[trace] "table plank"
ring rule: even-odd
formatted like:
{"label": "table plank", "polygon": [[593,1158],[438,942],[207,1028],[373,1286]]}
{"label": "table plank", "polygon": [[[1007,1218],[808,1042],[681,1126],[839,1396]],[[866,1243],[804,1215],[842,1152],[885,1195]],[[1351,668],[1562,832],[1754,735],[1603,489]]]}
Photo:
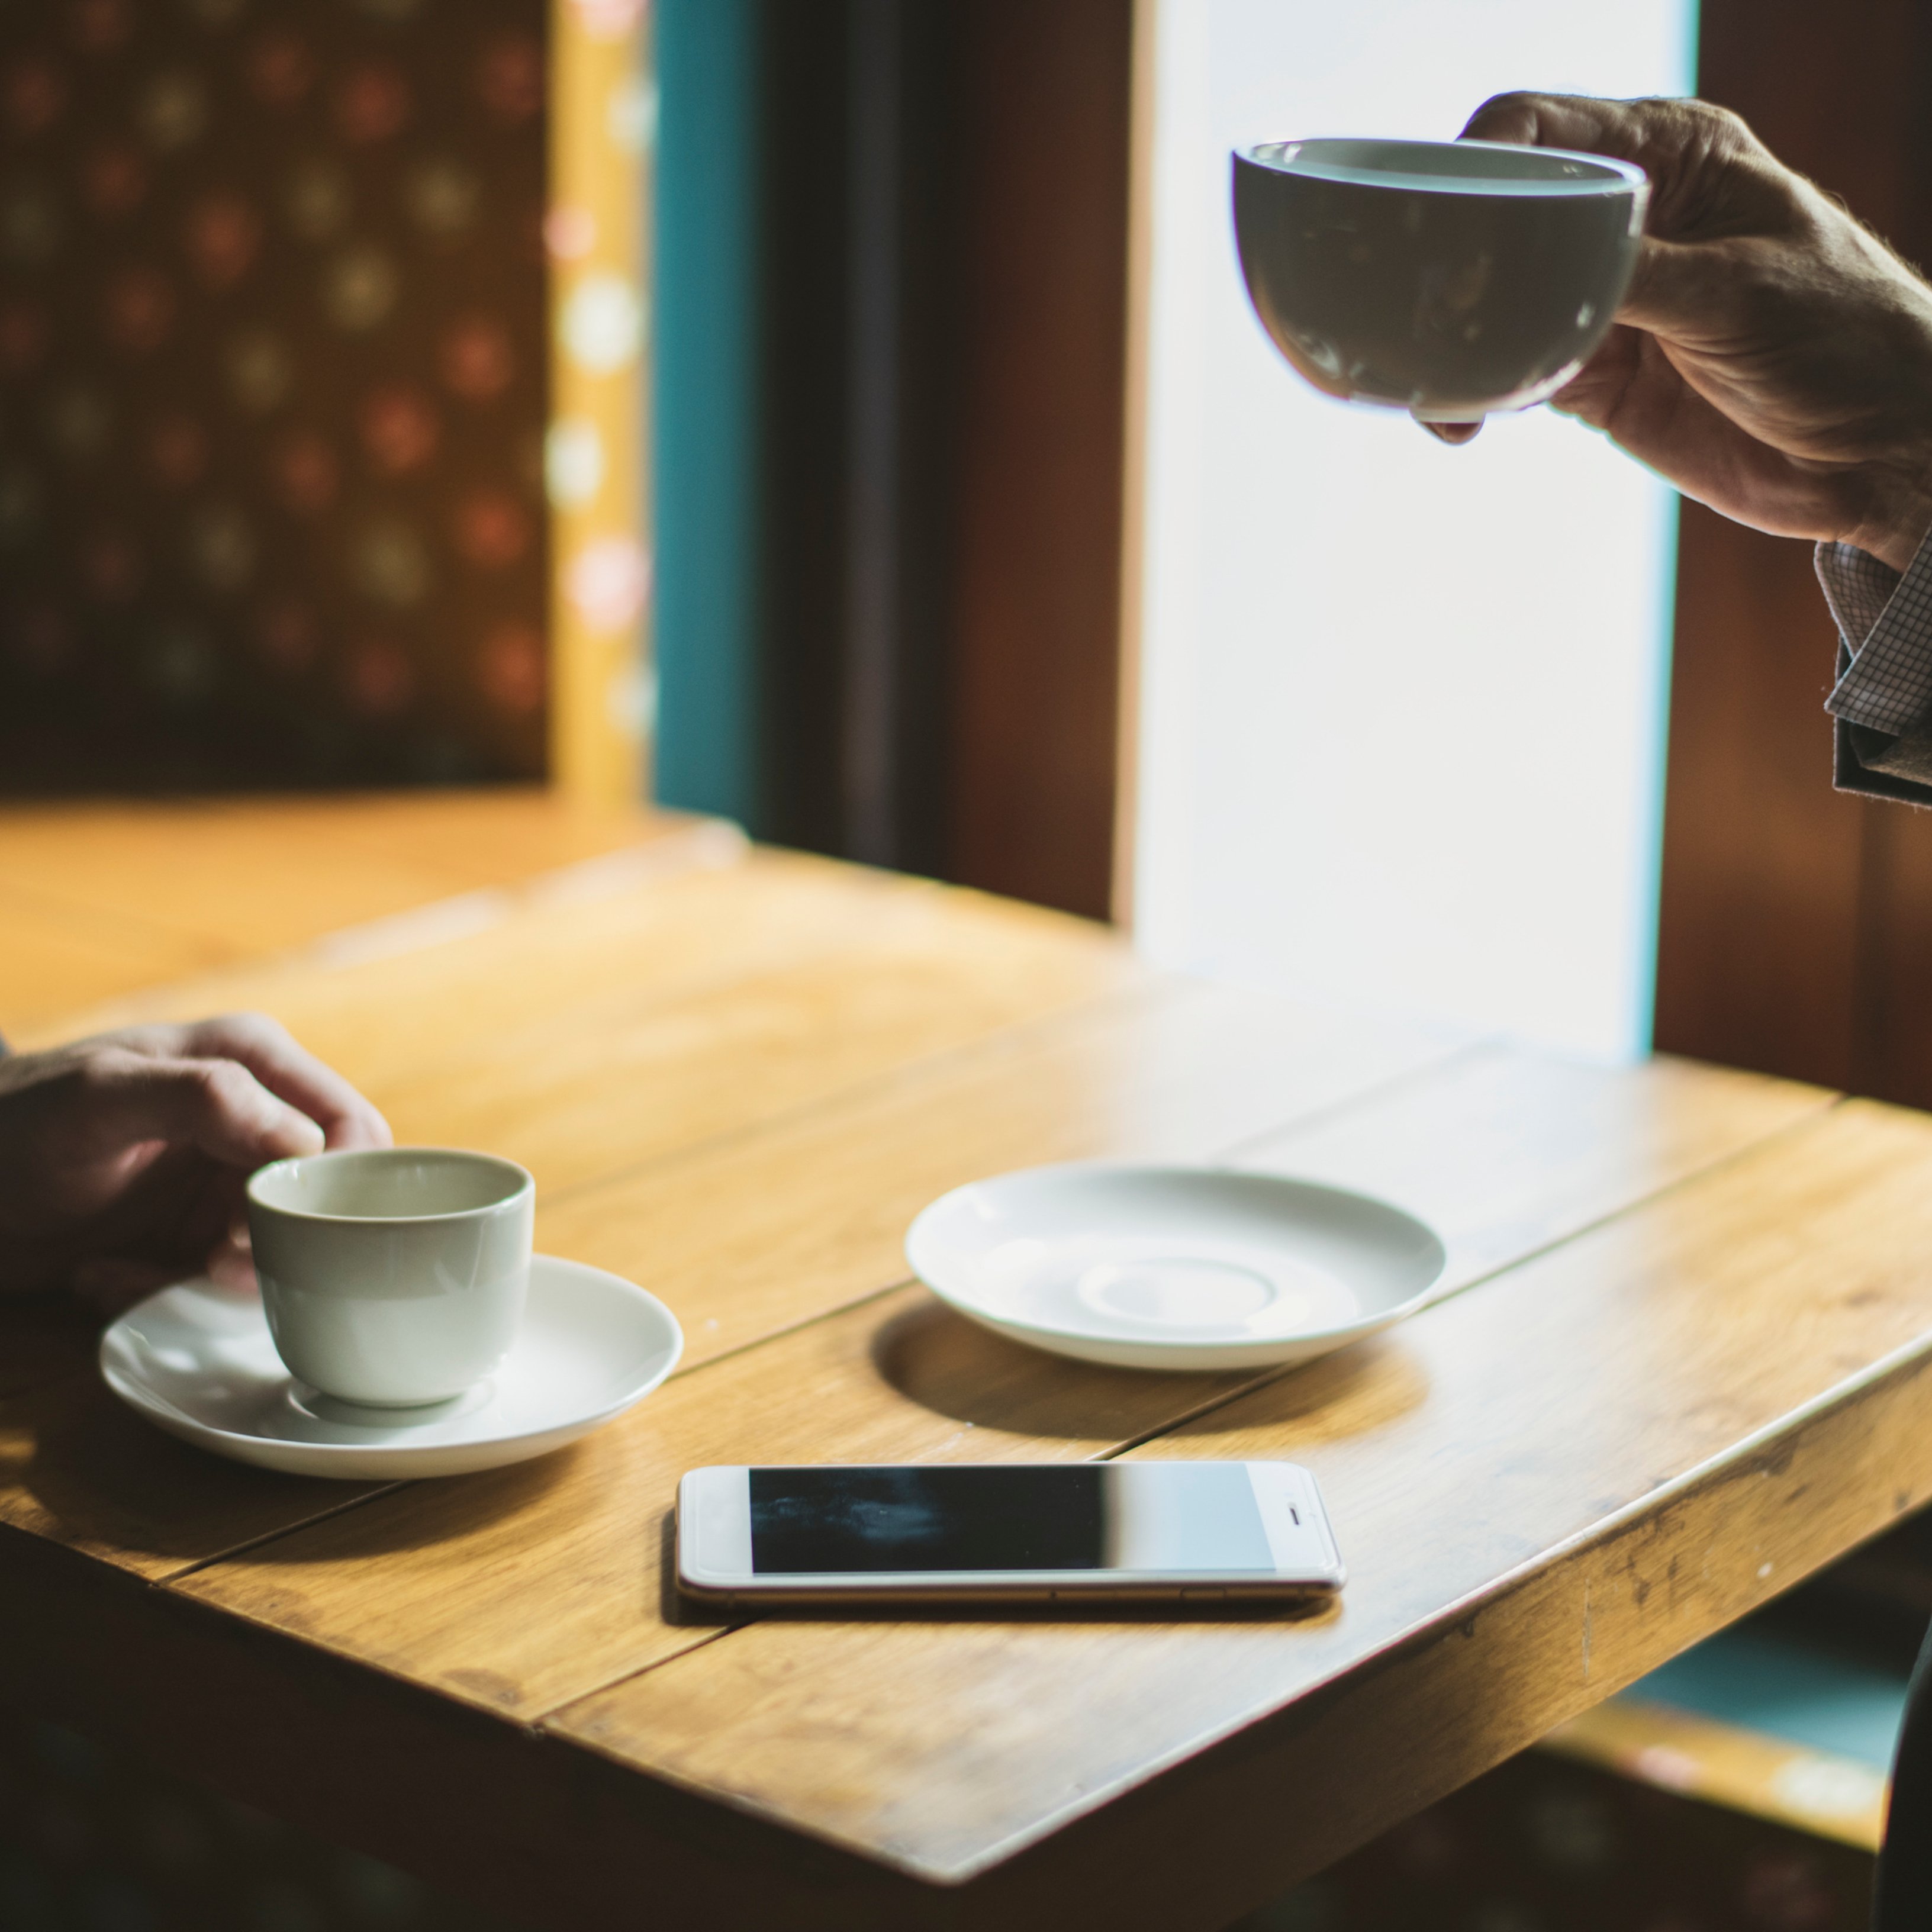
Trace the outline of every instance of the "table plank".
{"label": "table plank", "polygon": [[1837,1096],[1821,1089],[1664,1055],[1614,1071],[1503,1043],[1485,1045],[1358,1105],[1234,1150],[1232,1165],[1362,1190],[1405,1206],[1434,1227],[1449,1250],[1443,1286],[1450,1292],[1534,1252],[1834,1104]]}
{"label": "table plank", "polygon": [[1067,1460],[1093,1456],[1252,1380],[1233,1375],[1158,1377],[1057,1361],[964,1322],[916,1290],[903,1290],[674,1382],[633,1414],[570,1451],[517,1468],[447,1482],[424,1483],[182,1578],[176,1587],[191,1596],[484,1706],[528,1717],[716,1634],[708,1618],[681,1623],[664,1589],[669,1506],[686,1469],[718,1461]]}
{"label": "table plank", "polygon": [[[1324,1106],[1441,1055],[1439,1035],[1351,1022],[1284,1003],[1173,980],[1145,984],[929,1060],[804,1115],[661,1164],[602,1191],[586,1189],[539,1214],[539,1244],[578,1258],[608,1258],[554,1235],[560,1219],[588,1229],[602,1214],[623,1211],[644,1240],[628,1270],[668,1296],[690,1334],[690,1365],[870,1297],[905,1280],[899,1244],[905,1214],[890,1225],[853,1207],[877,1192],[917,1205],[933,1188],[932,1163],[960,1144],[1010,1152],[1016,1122],[1029,1119],[1056,1150],[1104,1150],[1106,1133],[1153,1135],[1160,1145],[1205,1152],[1300,1106]],[[114,1561],[100,1522],[114,1520],[115,1499],[50,1517],[36,1492],[0,1484],[0,1518],[56,1538],[85,1516],[86,1546]],[[166,1522],[142,1516],[130,1529],[129,1562],[146,1570],[173,1545]],[[262,1531],[251,1516],[247,1531],[176,1539],[196,1560]],[[1238,1045],[1240,1070],[1206,1082],[1190,1071],[1203,1052],[1230,1063]],[[324,1508],[300,1485],[285,1508],[291,1528]],[[446,1487],[456,1497],[490,1492],[474,1478]],[[1103,970],[1118,966],[1118,949],[1108,942],[1095,949]],[[1149,1420],[1169,1420],[1182,1412],[1166,1403]],[[58,1364],[62,1350],[50,1346],[35,1358]],[[766,1191],[755,1211],[747,1189]],[[1062,1372],[1042,1357],[1042,1373]]]}
{"label": "table plank", "polygon": [[1172,979],[1130,988],[1049,1022],[1011,1031],[743,1137],[538,1208],[539,1244],[638,1280],[669,1301],[686,1324],[692,1363],[742,1346],[907,1279],[904,1232],[919,1208],[955,1185],[1013,1166],[1093,1157],[1198,1160],[1282,1124],[1329,1108],[1442,1059],[1458,1044],[1435,1030],[1371,1022],[1257,993]]}
{"label": "table plank", "polygon": [[1128,947],[1108,930],[1054,914],[814,860],[765,857],[620,890],[611,897],[559,902],[544,896],[498,925],[404,953],[328,964],[276,963],[154,992],[68,1023],[77,1031],[134,1017],[174,1017],[247,1006],[270,1011],[371,1096],[404,1142],[483,1144],[530,1165],[544,1197],[759,1120],[1149,976]]}
{"label": "table plank", "polygon": [[695,822],[682,814],[595,810],[534,788],[506,787],[402,793],[230,798],[156,803],[14,806],[0,810],[0,884],[34,894],[50,906],[128,921],[194,940],[213,957],[237,958],[292,947],[332,932],[476,889],[577,863],[682,830]]}
{"label": "table plank", "polygon": [[[543,1245],[646,1279],[680,1309],[694,1342],[686,1370],[635,1414],[572,1451],[517,1470],[382,1491],[280,1478],[204,1460],[127,1416],[87,1372],[91,1337],[56,1310],[0,1310],[0,1564],[7,1627],[70,1706],[169,1713],[146,1743],[199,1730],[194,1749],[326,1814],[346,1781],[286,1770],[239,1735],[272,1708],[294,1732],[403,1766],[342,1828],[406,1856],[419,1767],[465,1766],[489,1841],[440,1840],[444,1875],[475,1868],[570,1925],[609,1916],[646,1850],[680,1923],[838,1928],[1210,1928],[1641,1672],[1932,1491],[1932,1282],[1912,1264],[1932,1226],[1932,1122],[1678,1062],[1612,1074],[1158,978],[1097,929],[934,887],[739,848],[713,826],[666,830],[643,850],[509,798],[420,800],[406,840],[392,800],[209,813],[180,852],[155,827],[0,820],[0,904],[42,907],[70,1007],[116,982],[113,940],[168,958],[232,963],[64,1018],[266,1005],[376,1093],[407,1133],[521,1148],[544,1180]],[[664,1598],[662,1539],[676,1474],[704,1460],[1050,1458],[1150,1451],[1300,1455],[1323,1476],[1356,1580],[1326,1616],[772,1622],[720,1636]],[[1142,1376],[1060,1364],[968,1327],[903,1282],[903,1223],[933,1192],[1018,1162],[1100,1153],[1201,1158],[1330,1178],[1400,1199],[1443,1228],[1459,1295],[1384,1341],[1276,1378]],[[156,1670],[191,1688],[178,1700],[142,1692]]]}
{"label": "table plank", "polygon": [[0,1033],[11,1040],[43,1016],[104,1000],[133,985],[183,976],[207,965],[220,955],[197,938],[96,910],[48,902],[32,892],[0,884]]}
{"label": "table plank", "polygon": [[79,1374],[0,1400],[0,1521],[147,1578],[160,1577],[376,1494],[386,1486],[379,1483],[322,1484],[215,1459],[166,1436],[133,1414],[92,1374]]}
{"label": "table plank", "polygon": [[[640,1594],[639,1579],[659,1574],[666,1511],[684,1470],[716,1461],[997,1460],[1094,1455],[1174,1425],[1204,1403],[1266,1377],[1148,1375],[1078,1366],[1016,1346],[958,1319],[919,1291],[900,1291],[677,1378],[623,1423],[584,1444],[546,1479],[515,1472],[415,1487],[188,1578],[188,1593],[463,1695],[530,1715],[690,1646],[694,1633],[666,1622],[664,1604]],[[1762,1082],[1760,1108],[1714,1106],[1690,1068],[1669,1071],[1652,1109],[1621,1108],[1626,1136],[1648,1136],[1706,1166],[1824,1103],[1815,1090]],[[1534,1107],[1568,1097],[1528,1061],[1519,1075],[1526,1102],[1517,1168],[1534,1168],[1540,1147],[1549,1150],[1550,1216],[1526,1215],[1523,1180],[1502,1205],[1527,1251],[1628,1195],[1579,1200],[1572,1160],[1559,1135],[1536,1136]],[[1498,1090],[1492,1057],[1470,1054],[1459,1059],[1475,1105],[1493,1106]],[[1607,1187],[1623,1186],[1641,1165],[1627,1148],[1606,1144],[1600,1168]],[[1592,1076],[1608,1085],[1652,1085],[1649,1069]],[[1724,1122],[1724,1133],[1698,1143],[1683,1121]],[[1356,1351],[1351,1372],[1368,1375],[1378,1358]],[[1712,1090],[1732,1094],[1732,1076],[1709,1071]],[[400,1550],[414,1552],[407,1564],[370,1558]],[[1444,1076],[1430,1071],[1410,1083],[1436,1090]],[[1372,1112],[1388,1104],[1380,1091],[1361,1106]],[[1338,1134],[1355,1108],[1334,1116]]]}
{"label": "table plank", "polygon": [[458,1136],[520,1160],[536,1173],[545,1204],[618,1172],[633,1173],[667,1156],[781,1118],[858,1088],[950,1058],[1149,978],[1147,969],[1114,937],[975,902],[942,899],[929,888],[825,926],[815,945],[792,933],[785,956],[674,998],[612,971],[609,990],[554,1010],[545,1001],[522,1023],[407,1076],[374,1082],[376,1094],[401,1138],[433,1142]]}
{"label": "table plank", "polygon": [[[311,1012],[340,1030],[382,1040],[421,1037],[424,1013],[400,1014],[388,999],[392,974],[398,992],[431,991],[443,980],[473,989],[484,976],[482,962],[466,956],[476,946],[498,949],[505,968],[542,962],[554,970],[569,958],[560,944],[550,946],[548,960],[532,937],[570,914],[596,938],[596,910],[669,892],[686,876],[734,872],[749,850],[733,827],[694,820],[646,843],[556,871],[520,877],[327,932],[288,951],[215,955],[223,963],[160,983],[137,982],[101,1001],[71,1004],[15,1031],[23,1046],[112,1027],[293,1002],[304,1018]],[[534,994],[512,980],[504,990],[512,1011],[526,1011]],[[665,908],[664,925],[677,930],[676,902]],[[608,960],[591,982],[608,985]]]}
{"label": "table plank", "polygon": [[[765,1623],[646,1672],[548,1720],[640,1768],[945,1883],[982,1872],[1163,1772],[1166,1804],[1196,1774],[1243,1831],[1293,1790],[1298,1826],[1247,1857],[1250,1886],[1288,1882],[1520,1746],[1876,1530],[1932,1490],[1932,1120],[1866,1103],[1849,1103],[1421,1316],[1400,1333],[1241,1396],[1135,1454],[1293,1456],[1316,1469],[1330,1502],[1352,1580],[1335,1612],[1297,1621],[1244,1617],[1172,1625]],[[1089,1835],[1121,1859],[1130,1923],[1155,1924],[1173,1892],[1123,1825]],[[1230,1807],[1231,1767],[1246,1767],[1250,1797]]]}

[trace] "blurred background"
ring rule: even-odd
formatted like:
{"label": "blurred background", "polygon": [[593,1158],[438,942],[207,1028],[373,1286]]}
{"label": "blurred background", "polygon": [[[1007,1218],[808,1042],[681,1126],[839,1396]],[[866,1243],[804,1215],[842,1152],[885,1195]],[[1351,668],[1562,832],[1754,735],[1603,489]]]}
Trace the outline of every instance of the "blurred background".
{"label": "blurred background", "polygon": [[[1364,0],[0,0],[0,796],[13,801],[519,784],[722,815],[764,839],[962,882],[1124,925],[1163,963],[1619,1060],[1660,1048],[1932,1106],[1932,820],[1830,791],[1832,630],[1804,548],[1730,526],[1551,415],[1496,421],[1466,451],[1306,392],[1278,364],[1245,305],[1226,214],[1228,148],[1298,134],[1449,134],[1492,92],[1697,92],[1726,104],[1915,260],[1932,247],[1932,14],[1911,1]],[[1480,1784],[1252,1922],[1274,1928],[1833,1928],[1858,1924],[1904,1662],[1932,1605],[1932,1563],[1910,1535]],[[446,1900],[20,1714],[0,1740],[0,1922],[10,1928],[457,1924]]]}
{"label": "blurred background", "polygon": [[1422,1012],[1603,1058],[1664,1047],[1919,1103],[1932,1098],[1932,1032],[1912,992],[1932,945],[1932,836],[1920,819],[1832,795],[1822,698],[1833,641],[1803,547],[1730,528],[1546,412],[1500,422],[1462,452],[1308,393],[1280,368],[1245,307],[1223,206],[1231,145],[1324,128],[1444,134],[1501,84],[1719,98],[1912,256],[1924,218],[1923,10],[1877,0],[1826,16],[1810,0],[1632,0],[1611,34],[1581,2],[1376,0],[1337,20],[1291,0],[0,0],[0,792],[15,797],[522,782],[722,814],[765,838],[941,876],[1124,923],[1162,961],[1334,1000]]}

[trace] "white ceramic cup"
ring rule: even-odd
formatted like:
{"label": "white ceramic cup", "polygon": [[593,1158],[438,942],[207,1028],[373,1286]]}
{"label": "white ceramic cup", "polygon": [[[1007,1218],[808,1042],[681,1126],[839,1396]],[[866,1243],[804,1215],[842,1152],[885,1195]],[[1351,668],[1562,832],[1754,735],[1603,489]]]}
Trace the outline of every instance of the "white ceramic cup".
{"label": "white ceramic cup", "polygon": [[1640,168],[1602,156],[1498,143],[1326,140],[1268,143],[1234,156],[1234,215],[1243,272],[1256,311],[1282,354],[1312,384],[1336,398],[1404,408],[1424,421],[1466,421],[1542,401],[1571,378],[1607,334],[1635,266],[1649,186]]}
{"label": "white ceramic cup", "polygon": [[339,1400],[362,1405],[418,1406],[461,1394],[498,1366],[514,1341],[524,1312],[532,1244],[534,1181],[526,1169],[500,1156],[451,1149],[401,1148],[328,1153],[284,1160],[257,1170],[247,1186],[248,1212],[254,1260],[270,1332],[281,1360],[298,1380]]}

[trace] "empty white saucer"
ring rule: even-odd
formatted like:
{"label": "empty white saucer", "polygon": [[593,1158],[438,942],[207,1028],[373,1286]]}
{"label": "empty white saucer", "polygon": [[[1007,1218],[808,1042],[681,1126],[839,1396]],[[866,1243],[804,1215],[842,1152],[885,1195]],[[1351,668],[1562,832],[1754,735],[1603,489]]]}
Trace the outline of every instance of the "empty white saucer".
{"label": "empty white saucer", "polygon": [[1444,1246],[1426,1224],[1388,1203],[1346,1190],[1261,1174],[1209,1168],[1077,1163],[1022,1170],[956,1189],[922,1210],[908,1229],[906,1251],[912,1269],[936,1294],[964,1315],[1012,1338],[1064,1354],[1111,1364],[1174,1370],[1287,1364],[1322,1354],[1387,1327],[1421,1306],[1445,1266]]}
{"label": "empty white saucer", "polygon": [[423,1408],[372,1408],[335,1401],[292,1379],[275,1352],[258,1298],[198,1281],[172,1286],[138,1304],[107,1328],[99,1349],[102,1373],[114,1394],[162,1429],[216,1454],[280,1471],[338,1478],[391,1479],[457,1474],[526,1460],[566,1444],[628,1408],[668,1376],[682,1352],[682,1335],[672,1313],[652,1294],[618,1276],[579,1263],[538,1255],[532,1263],[526,1317],[516,1343],[496,1372],[461,1396]]}

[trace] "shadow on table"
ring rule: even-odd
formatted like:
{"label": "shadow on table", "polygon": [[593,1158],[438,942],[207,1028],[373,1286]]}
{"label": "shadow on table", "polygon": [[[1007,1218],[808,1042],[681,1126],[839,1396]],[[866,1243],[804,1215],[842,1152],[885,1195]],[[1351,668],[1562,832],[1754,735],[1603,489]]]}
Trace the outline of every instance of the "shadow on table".
{"label": "shadow on table", "polygon": [[1146,1441],[1246,1392],[1270,1384],[1267,1420],[1274,1426],[1319,1415],[1319,1434],[1326,1439],[1382,1425],[1419,1405],[1428,1393],[1426,1380],[1416,1358],[1393,1336],[1377,1336],[1297,1368],[1186,1373],[1101,1366],[1030,1348],[980,1328],[934,1300],[908,1308],[882,1324],[872,1340],[872,1363],[882,1378],[910,1401],[970,1425],[1023,1436],[1106,1444]]}
{"label": "shadow on table", "polygon": [[989,1604],[786,1606],[748,1613],[744,1606],[716,1606],[687,1596],[680,1589],[676,1574],[674,1510],[662,1519],[660,1545],[660,1614],[666,1624],[676,1628],[726,1629],[766,1620],[850,1623],[914,1622],[982,1624],[1050,1622],[1117,1624],[1225,1624],[1230,1622],[1319,1625],[1340,1614],[1339,1599],[1322,1592],[1281,1601],[1246,1603],[1078,1603],[1064,1600],[1047,1604]]}
{"label": "shadow on table", "polygon": [[0,1398],[16,1395],[86,1370],[94,1361],[103,1324],[100,1317],[78,1304],[70,1294],[22,1294],[0,1298]]}
{"label": "shadow on table", "polygon": [[[305,1556],[380,1555],[457,1538],[505,1515],[536,1508],[567,1472],[574,1448],[481,1474],[424,1481],[411,1486],[439,1494],[434,1509],[368,1512],[348,1507],[398,1486],[377,1481],[338,1481],[278,1473],[225,1460],[173,1438],[128,1410],[91,1374],[6,1401],[0,1436],[0,1476],[16,1494],[8,1517],[59,1542],[134,1559],[136,1567],[162,1574],[253,1544],[254,1560],[301,1562]],[[326,1549],[314,1549],[292,1532],[323,1518],[335,1526]]]}

